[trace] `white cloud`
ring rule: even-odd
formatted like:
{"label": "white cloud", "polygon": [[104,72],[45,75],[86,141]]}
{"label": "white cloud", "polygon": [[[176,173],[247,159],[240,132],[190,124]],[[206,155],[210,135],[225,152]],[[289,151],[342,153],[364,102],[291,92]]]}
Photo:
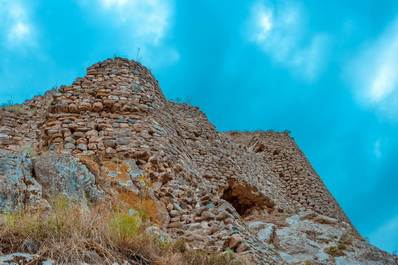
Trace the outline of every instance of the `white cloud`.
{"label": "white cloud", "polygon": [[29,36],[29,35],[31,31],[30,26],[27,24],[22,22],[18,22],[12,26],[9,31],[8,38],[9,42],[11,42],[13,43],[22,41]]}
{"label": "white cloud", "polygon": [[314,81],[322,72],[326,64],[330,41],[330,37],[322,33],[308,33],[304,12],[300,5],[290,2],[284,1],[278,2],[278,5],[273,5],[264,1],[258,1],[252,7],[251,15],[248,23],[247,30],[249,40],[256,44],[273,60],[288,68],[308,81]]}
{"label": "white cloud", "polygon": [[272,28],[272,12],[266,10],[261,6],[259,7],[264,10],[261,10],[257,13],[256,24],[258,27],[258,32],[256,32],[256,34],[255,38],[256,42],[260,43],[262,42],[267,38],[268,34]]}
{"label": "white cloud", "polygon": [[292,53],[292,65],[295,69],[299,69],[304,76],[309,80],[315,80],[323,70],[324,66],[326,63],[325,61],[328,54],[329,37],[327,35],[323,35],[319,34],[312,37],[311,41],[308,46],[301,49]]}
{"label": "white cloud", "polygon": [[0,20],[0,38],[4,39],[7,47],[11,49],[22,47],[20,46],[33,45],[35,42],[35,31],[34,26],[30,19],[28,11],[25,5],[20,1],[15,1],[11,2],[1,1]]}
{"label": "white cloud", "polygon": [[355,93],[356,97],[363,105],[374,109],[378,113],[393,120],[398,121],[398,57],[398,17],[378,38],[374,40],[358,53],[349,65],[346,71]]}
{"label": "white cloud", "polygon": [[[173,23],[174,13],[174,0],[75,0],[81,7],[84,12],[101,27],[106,27],[105,34],[111,30],[115,37],[114,41],[105,49],[113,51],[121,56],[125,56],[136,59],[141,56],[143,63],[152,67],[158,67],[173,64],[179,60],[180,56],[178,50],[174,47],[169,45],[165,40]],[[137,49],[141,50],[138,57],[137,54]]]}
{"label": "white cloud", "polygon": [[[170,21],[172,17],[172,0],[100,0],[100,12],[105,13],[102,15],[110,16],[114,21],[116,23],[120,25],[129,27],[129,34],[135,38],[139,38],[141,41],[152,44],[157,45],[161,42],[170,26],[171,22]],[[93,1],[83,1],[82,4],[88,4],[88,6],[92,6],[97,1],[91,0]]]}
{"label": "white cloud", "polygon": [[117,6],[122,6],[128,2],[128,0],[101,0],[102,4],[106,7]]}

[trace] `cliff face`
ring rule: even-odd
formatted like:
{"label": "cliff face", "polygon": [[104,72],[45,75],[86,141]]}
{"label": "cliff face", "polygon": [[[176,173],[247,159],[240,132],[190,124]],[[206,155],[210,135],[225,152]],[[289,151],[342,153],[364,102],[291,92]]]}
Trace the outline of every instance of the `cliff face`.
{"label": "cliff face", "polygon": [[209,252],[223,252],[227,247],[254,264],[298,264],[306,262],[325,264],[394,264],[394,257],[373,247],[361,239],[347,217],[288,133],[266,132],[218,132],[197,107],[167,101],[162,93],[156,80],[146,68],[136,62],[120,58],[100,62],[88,68],[86,77],[77,79],[71,86],[63,86],[18,106],[3,107],[0,111],[0,187],[0,211],[17,211],[22,204],[36,210],[50,207],[48,200],[52,194],[61,193],[72,198],[87,199],[94,203],[120,197],[128,202],[145,190],[156,204],[156,222],[161,229],[173,238],[184,238],[189,248],[200,249]]}

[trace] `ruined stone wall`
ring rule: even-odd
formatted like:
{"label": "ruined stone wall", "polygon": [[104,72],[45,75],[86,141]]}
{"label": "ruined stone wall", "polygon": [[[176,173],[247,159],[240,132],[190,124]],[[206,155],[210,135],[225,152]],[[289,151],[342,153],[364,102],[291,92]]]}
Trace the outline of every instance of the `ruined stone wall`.
{"label": "ruined stone wall", "polygon": [[[50,114],[45,126],[44,131],[47,137],[48,146],[55,149],[59,147],[69,150],[74,154],[81,153],[85,155],[95,155],[108,158],[116,156],[121,157],[131,157],[139,144],[130,140],[133,138],[141,138],[146,139],[157,136],[161,133],[156,126],[150,127],[145,120],[150,118],[154,109],[164,107],[165,99],[159,88],[158,84],[148,70],[135,62],[122,59],[109,60],[96,64],[88,68],[86,77],[79,78],[70,86],[63,86],[54,96],[54,101],[50,109]],[[142,132],[143,128],[147,128],[148,136]]]}
{"label": "ruined stone wall", "polygon": [[287,196],[291,200],[298,211],[303,211],[309,209],[328,216],[334,217],[346,222],[350,221],[334,198],[330,193],[303,153],[288,132],[278,133],[271,130],[266,132],[255,132],[251,133],[245,132],[227,132],[237,143],[243,144],[250,148],[254,153],[262,154],[263,159],[276,175],[280,179],[282,187],[288,190]]}
{"label": "ruined stone wall", "polygon": [[48,113],[47,110],[52,101],[52,96],[55,92],[55,89],[47,92],[44,96],[37,96],[30,100],[25,101],[24,104],[19,105],[7,106],[0,108],[0,148],[8,150],[18,150],[20,151],[26,149],[38,150],[46,143],[41,128],[45,120]]}
{"label": "ruined stone wall", "polygon": [[[243,252],[259,261],[278,262],[278,254],[249,230],[244,222],[255,215],[266,219],[275,212],[290,214],[306,209],[312,209],[329,216],[336,216],[342,220],[348,220],[292,139],[282,133],[219,133],[199,108],[166,100],[159,87],[158,83],[149,71],[137,62],[115,57],[88,67],[86,76],[77,79],[69,86],[64,86],[42,98],[37,98],[22,105],[24,111],[15,113],[7,110],[0,110],[0,148],[11,149],[22,144],[32,146],[39,153],[48,150],[59,150],[78,157],[103,184],[112,181],[123,183],[125,191],[135,192],[132,182],[138,183],[137,177],[143,174],[150,182],[154,195],[167,210],[169,220],[164,225],[168,232],[175,236],[186,238],[192,247],[218,252],[228,246],[238,252]],[[29,111],[35,104],[37,109],[34,113]],[[133,174],[127,171],[137,167]],[[231,243],[231,238],[241,238]]]}
{"label": "ruined stone wall", "polygon": [[[228,179],[228,183],[237,183],[242,180],[266,198],[268,207],[275,206],[290,211],[295,209],[279,190],[281,186],[278,178],[273,177],[273,173],[262,161],[261,157],[246,152],[245,146],[240,148],[228,138],[219,133],[198,108],[166,101],[156,81],[149,71],[136,62],[119,58],[98,63],[88,68],[86,77],[79,78],[70,86],[63,86],[53,95],[54,99],[49,109],[49,113],[44,124],[41,128],[48,149],[68,150],[75,155],[80,154],[94,157],[99,160],[116,158],[127,159],[135,159],[141,168],[150,170],[153,179],[162,179],[171,174],[175,178],[198,180],[203,178],[205,187],[209,183],[217,183],[222,177]],[[219,186],[209,185],[210,192],[219,190]],[[263,164],[253,168],[252,164]],[[149,163],[150,158],[157,163]]]}

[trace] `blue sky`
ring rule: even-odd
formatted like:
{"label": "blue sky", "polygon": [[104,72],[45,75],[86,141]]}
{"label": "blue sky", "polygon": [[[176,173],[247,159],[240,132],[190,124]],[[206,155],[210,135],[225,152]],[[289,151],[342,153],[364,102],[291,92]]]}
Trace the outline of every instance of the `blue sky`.
{"label": "blue sky", "polygon": [[41,0],[0,0],[0,103],[9,100],[20,102],[42,93],[57,85],[69,84],[77,77],[84,75],[87,66],[115,55],[138,59],[153,71],[168,99],[190,98],[192,104],[200,107],[219,130],[255,130],[260,129],[289,130],[326,184],[360,232],[378,247],[391,252],[398,249],[398,175],[397,171],[398,125],[398,2],[386,0],[349,1],[281,0],[226,1],[138,0],[67,0],[63,1]]}

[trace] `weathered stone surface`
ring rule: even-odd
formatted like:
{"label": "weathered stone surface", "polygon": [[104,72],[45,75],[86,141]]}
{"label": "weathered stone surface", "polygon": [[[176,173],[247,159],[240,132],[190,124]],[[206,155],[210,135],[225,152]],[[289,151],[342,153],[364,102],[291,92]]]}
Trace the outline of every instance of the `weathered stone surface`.
{"label": "weathered stone surface", "polygon": [[126,137],[122,137],[124,138],[119,138],[116,140],[116,144],[119,145],[127,145],[131,142],[130,138]]}
{"label": "weathered stone surface", "polygon": [[78,144],[77,148],[81,151],[87,151],[88,149],[87,145],[85,144]]}
{"label": "weathered stone surface", "polygon": [[242,243],[236,248],[236,252],[239,253],[243,252],[244,251],[245,251],[251,247],[246,243],[244,242]]}
{"label": "weathered stone surface", "polygon": [[82,102],[79,106],[79,108],[78,106],[79,111],[91,111],[92,109],[92,107],[90,103],[86,102]]}
{"label": "weathered stone surface", "polygon": [[72,143],[66,143],[65,146],[66,149],[74,149],[75,147],[76,146]]}
{"label": "weathered stone surface", "polygon": [[57,193],[63,194],[69,198],[74,199],[80,199],[87,198],[91,200],[97,200],[102,198],[103,192],[97,188],[94,175],[89,172],[86,166],[80,163],[78,159],[66,154],[59,154],[53,151],[49,151],[34,160],[34,168],[37,180],[43,187],[44,194],[49,197],[58,195]]}
{"label": "weathered stone surface", "polygon": [[258,231],[257,235],[260,240],[267,243],[268,244],[275,242],[275,225],[273,224],[267,224],[266,226]]}
{"label": "weathered stone surface", "polygon": [[222,221],[228,218],[233,217],[231,214],[226,211],[223,211],[217,215],[216,218],[218,220]]}
{"label": "weathered stone surface", "polygon": [[128,187],[129,190],[138,193],[139,191],[136,185],[139,185],[139,178],[142,174],[141,170],[137,166],[134,161],[130,160],[120,162],[116,162],[108,161],[104,162],[100,170],[102,177],[106,179],[108,183],[116,184],[123,187]]}
{"label": "weathered stone surface", "polygon": [[0,212],[7,211],[12,211],[24,206],[25,201],[33,208],[43,208],[47,207],[46,202],[41,198],[42,194],[42,186],[33,178],[32,173],[33,166],[30,158],[25,154],[10,152],[0,149]]}
{"label": "weathered stone surface", "polygon": [[92,109],[94,110],[92,111],[98,112],[102,111],[103,107],[103,104],[100,102],[95,102],[93,105]]}
{"label": "weathered stone surface", "polygon": [[241,235],[237,234],[233,234],[230,239],[228,245],[228,247],[232,249],[240,245],[242,241],[242,239]]}
{"label": "weathered stone surface", "polygon": [[172,229],[173,228],[180,228],[182,225],[182,223],[177,221],[178,222],[171,222],[168,226],[168,228]]}
{"label": "weathered stone surface", "polygon": [[79,111],[78,106],[75,104],[70,104],[69,107],[69,112],[72,113],[78,113]]}
{"label": "weathered stone surface", "polygon": [[201,215],[202,219],[205,220],[211,220],[216,218],[216,216],[212,213],[208,211],[203,211]]}
{"label": "weathered stone surface", "polygon": [[182,215],[181,214],[179,211],[175,210],[171,210],[169,213],[172,218],[175,217]]}
{"label": "weathered stone surface", "polygon": [[[358,237],[355,232],[347,223],[341,226],[336,226],[330,223],[317,221],[325,218],[325,216],[314,214],[314,212],[305,212],[302,214],[292,216],[286,219],[288,226],[276,230],[276,236],[278,244],[281,250],[289,255],[290,264],[294,264],[314,259],[320,262],[326,262],[331,261],[335,252],[339,256],[346,256],[340,259],[339,264],[394,264],[394,258],[389,256],[373,247]],[[334,252],[327,252],[331,248],[335,248]],[[369,257],[373,257],[371,261]]]}
{"label": "weathered stone surface", "polygon": [[39,262],[40,256],[38,255],[29,254],[21,253],[13,253],[8,255],[2,256],[0,256],[0,264],[3,265],[7,265],[26,264],[31,264],[34,262]]}
{"label": "weathered stone surface", "polygon": [[[162,220],[158,225],[173,238],[187,238],[187,246],[209,252],[222,252],[230,243],[239,256],[245,256],[254,264],[283,264],[316,259],[334,263],[350,262],[366,264],[366,252],[371,263],[371,257],[377,257],[379,264],[390,264],[391,257],[369,245],[365,245],[356,237],[350,247],[342,252],[344,256],[333,259],[322,249],[334,229],[340,233],[348,228],[357,237],[357,232],[291,137],[288,132],[218,132],[199,108],[167,101],[150,71],[138,63],[120,58],[100,62],[88,68],[86,76],[79,78],[69,86],[64,86],[21,104],[21,113],[0,108],[0,148],[11,150],[31,149],[32,154],[39,154],[38,178],[46,196],[56,192],[63,192],[77,198],[85,193],[88,198],[101,197],[100,189],[116,199],[129,202],[144,195],[156,202],[157,219]],[[289,237],[302,237],[301,241],[290,240],[299,245],[300,254],[289,244]],[[59,152],[49,159],[46,150],[55,150]],[[83,170],[84,166],[74,160],[77,156],[92,175]],[[298,227],[299,223],[309,226],[304,229]],[[57,163],[63,166],[57,169]]]}
{"label": "weathered stone surface", "polygon": [[104,141],[104,145],[107,149],[108,147],[112,148],[116,146],[116,140],[106,140]]}

